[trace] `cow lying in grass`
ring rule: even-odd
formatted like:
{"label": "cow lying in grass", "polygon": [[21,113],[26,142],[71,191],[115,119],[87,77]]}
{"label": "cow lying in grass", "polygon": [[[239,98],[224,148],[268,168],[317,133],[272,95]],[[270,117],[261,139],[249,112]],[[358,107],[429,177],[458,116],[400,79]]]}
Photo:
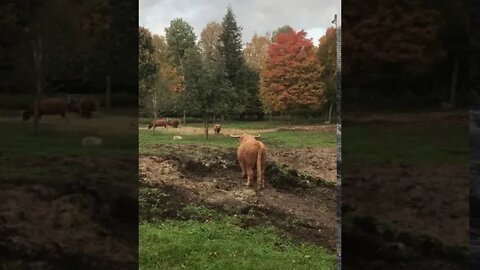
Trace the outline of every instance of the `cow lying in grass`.
{"label": "cow lying in grass", "polygon": [[242,172],[242,176],[243,178],[247,177],[247,181],[246,185],[252,188],[252,182],[254,178],[254,172],[256,169],[256,175],[257,187],[261,189],[265,188],[265,182],[264,178],[266,155],[266,148],[263,143],[257,140],[260,136],[255,136],[247,134],[241,135],[230,135],[231,137],[240,138],[240,144],[237,150],[237,155],[240,165]]}

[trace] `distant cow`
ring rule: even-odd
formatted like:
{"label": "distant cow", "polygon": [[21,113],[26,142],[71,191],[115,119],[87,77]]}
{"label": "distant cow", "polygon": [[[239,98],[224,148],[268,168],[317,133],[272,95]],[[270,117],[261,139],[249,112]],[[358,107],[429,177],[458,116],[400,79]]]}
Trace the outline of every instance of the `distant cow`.
{"label": "distant cow", "polygon": [[153,120],[148,126],[148,129],[151,129],[153,127],[154,131],[157,126],[162,126],[166,128],[167,126],[167,121],[166,121],[163,119],[155,119],[157,120]]}
{"label": "distant cow", "polygon": [[219,124],[215,124],[213,130],[214,128],[214,132],[217,134],[219,134],[221,130],[221,125]]}
{"label": "distant cow", "polygon": [[[42,115],[59,115],[63,117],[61,118],[66,118],[67,106],[66,101],[62,98],[54,97],[45,98],[41,99],[38,103],[38,115],[39,119]],[[34,104],[30,105],[27,109],[22,112],[24,122],[34,115]]]}
{"label": "distant cow", "polygon": [[91,118],[92,114],[96,109],[96,103],[92,100],[87,98],[83,98],[78,101],[76,100],[72,100],[67,104],[67,108],[69,112],[72,112],[79,113],[80,116],[86,118]]}
{"label": "distant cow", "polygon": [[78,100],[70,100],[67,104],[67,110],[68,112],[79,113],[80,111],[79,107],[79,103]]}
{"label": "distant cow", "polygon": [[79,103],[79,110],[80,116],[87,118],[91,118],[92,114],[96,109],[96,104],[93,100],[84,98],[86,99],[81,99]]}
{"label": "distant cow", "polygon": [[179,121],[175,119],[171,121],[171,126],[175,128],[177,128],[179,125]]}
{"label": "distant cow", "polygon": [[257,140],[260,136],[255,136],[244,134],[240,136],[235,136],[231,135],[231,137],[240,138],[240,144],[237,150],[237,155],[240,165],[242,172],[242,177],[247,177],[247,181],[246,185],[251,187],[254,176],[254,169],[257,173],[256,181],[257,179],[257,186],[261,189],[265,187],[264,174],[265,169],[266,153],[266,148],[263,143]]}

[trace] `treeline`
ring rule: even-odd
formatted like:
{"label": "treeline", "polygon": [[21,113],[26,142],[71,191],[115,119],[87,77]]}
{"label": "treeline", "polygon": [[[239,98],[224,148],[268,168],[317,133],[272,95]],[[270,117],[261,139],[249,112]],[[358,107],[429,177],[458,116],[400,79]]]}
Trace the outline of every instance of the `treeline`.
{"label": "treeline", "polygon": [[140,41],[139,45],[140,111],[143,116],[151,117],[164,116],[181,116],[185,111],[188,116],[200,116],[204,118],[263,119],[265,114],[304,115],[317,115],[328,110],[335,102],[336,46],[336,29],[332,26],[327,30],[325,36],[320,38],[320,46],[316,47],[303,31],[296,31],[289,26],[282,26],[271,34],[255,35],[246,45],[242,45],[242,29],[237,23],[230,6],[222,21],[208,23],[197,39],[192,26],[180,18],[174,19],[165,30],[165,36],[154,35],[144,27],[139,28]]}
{"label": "treeline", "polygon": [[466,1],[433,1],[425,0],[403,1],[384,1],[370,0],[359,3],[349,0],[343,5],[342,16],[342,83],[345,108],[352,109],[356,105],[370,108],[376,105],[404,107],[408,105],[422,107],[439,107],[443,103],[446,108],[467,105],[469,100],[468,81],[468,21]]}
{"label": "treeline", "polygon": [[137,18],[131,10],[137,9],[137,3],[130,1],[86,0],[84,1],[26,0],[11,0],[0,3],[0,28],[4,37],[0,42],[0,88],[4,94],[35,95],[40,87],[42,95],[53,95],[61,93],[105,93],[108,77],[110,81],[112,94],[130,95],[131,104],[136,105],[137,89],[137,54],[138,50],[137,27]]}

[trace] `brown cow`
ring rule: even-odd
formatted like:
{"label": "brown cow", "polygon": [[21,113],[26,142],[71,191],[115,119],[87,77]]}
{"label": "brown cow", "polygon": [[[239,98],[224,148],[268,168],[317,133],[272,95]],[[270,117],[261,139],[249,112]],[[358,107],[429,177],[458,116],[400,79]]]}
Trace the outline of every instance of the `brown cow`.
{"label": "brown cow", "polygon": [[157,126],[162,126],[166,128],[167,128],[167,121],[166,121],[163,119],[155,119],[157,120],[153,120],[148,126],[148,129],[151,129],[153,127],[154,131]]}
{"label": "brown cow", "polygon": [[92,111],[93,113],[96,109],[96,103],[90,99],[84,98],[86,99],[81,99],[79,103],[79,110],[80,116],[87,118],[91,118],[92,116]]}
{"label": "brown cow", "polygon": [[79,113],[79,104],[78,100],[70,100],[67,104],[67,110],[68,112]]}
{"label": "brown cow", "polygon": [[80,116],[86,118],[91,118],[92,114],[92,112],[96,110],[96,103],[90,99],[86,98],[84,98],[79,100],[71,100],[67,105],[67,109],[70,113],[71,112],[79,113]]}
{"label": "brown cow", "polygon": [[247,177],[247,181],[246,185],[251,187],[254,176],[254,171],[256,168],[257,176],[257,186],[261,189],[265,188],[264,173],[265,169],[266,153],[266,148],[262,142],[255,139],[260,137],[259,136],[255,136],[244,134],[240,136],[235,136],[231,135],[231,137],[240,137],[240,144],[237,150],[237,155],[240,165],[242,172],[242,177]]}
{"label": "brown cow", "polygon": [[174,120],[171,121],[171,126],[175,128],[177,128],[179,125],[179,120],[174,119]]}
{"label": "brown cow", "polygon": [[214,128],[214,132],[217,134],[219,134],[221,130],[221,125],[219,124],[215,124],[213,130]]}
{"label": "brown cow", "polygon": [[[38,103],[38,116],[40,119],[42,115],[58,115],[62,116],[62,118],[66,119],[67,106],[66,101],[62,98],[54,97],[45,98],[41,99]],[[22,112],[24,122],[34,115],[34,104],[30,105],[27,109]]]}

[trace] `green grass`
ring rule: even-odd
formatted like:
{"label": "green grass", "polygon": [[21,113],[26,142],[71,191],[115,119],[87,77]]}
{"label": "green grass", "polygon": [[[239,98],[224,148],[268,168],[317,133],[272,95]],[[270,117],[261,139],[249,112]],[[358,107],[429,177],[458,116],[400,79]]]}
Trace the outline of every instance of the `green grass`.
{"label": "green grass", "polygon": [[9,156],[24,155],[117,155],[126,154],[133,155],[136,151],[137,138],[131,134],[105,134],[102,146],[98,147],[82,147],[81,142],[83,137],[89,135],[88,131],[83,132],[55,129],[46,124],[40,125],[40,134],[34,135],[31,123],[5,121],[1,123],[2,127],[0,134],[0,141],[3,141],[0,145],[0,152]]}
{"label": "green grass", "polygon": [[[276,131],[274,132],[262,133],[260,140],[265,143],[267,147],[282,148],[315,147],[335,147],[336,143],[336,135],[334,131],[325,132],[323,131]],[[208,141],[204,135],[181,135],[183,140],[173,140],[174,135],[160,132],[154,132],[151,130],[140,130],[139,141],[140,154],[154,154],[159,149],[152,149],[150,145],[173,144],[197,144],[214,146],[226,148],[234,148],[238,146],[238,139],[232,138],[228,136],[210,134]]]}
{"label": "green grass", "polygon": [[[302,119],[297,121],[293,121],[290,123],[284,120],[272,120],[271,122],[267,120],[261,121],[222,121],[221,124],[223,128],[249,129],[266,129],[277,128],[281,126],[296,125],[318,125],[323,123],[323,120],[317,119]],[[187,118],[187,127],[205,127],[201,119]],[[139,125],[145,126],[149,124],[152,120],[152,118],[147,118],[143,117],[139,119]],[[209,124],[209,127],[213,127],[214,123],[213,122]],[[182,118],[176,118],[183,121]]]}
{"label": "green grass", "polygon": [[238,140],[227,136],[216,136],[211,133],[208,140],[206,140],[204,135],[181,135],[182,140],[173,140],[174,134],[163,133],[159,132],[154,132],[151,130],[139,130],[139,144],[140,154],[147,154],[156,149],[152,149],[148,146],[160,144],[197,144],[215,146],[223,147],[227,148],[232,147],[236,147],[238,144]]}
{"label": "green grass", "polygon": [[145,223],[140,225],[140,269],[247,269],[335,269],[335,255],[322,248],[308,244],[295,244],[289,240],[279,236],[273,228],[258,227],[247,229],[240,228],[232,222],[227,220],[203,222],[188,220],[190,221],[167,221],[155,224]]}
{"label": "green grass", "polygon": [[[137,156],[138,150],[137,145],[138,141],[137,137],[131,134],[103,134],[103,145],[98,147],[83,147],[80,140],[89,133],[69,130],[54,129],[51,125],[44,123],[40,124],[40,131],[39,135],[33,135],[32,122],[3,121],[0,136],[0,167],[5,169],[0,170],[0,178],[1,182],[22,183],[35,183],[51,185],[63,184],[74,178],[89,176],[89,179],[102,179],[113,178],[127,182],[135,179],[136,175],[131,175],[132,170],[117,164],[116,162],[123,163],[119,159]],[[103,165],[95,165],[89,163],[97,162],[99,157],[103,160]]]}
{"label": "green grass", "polygon": [[453,127],[435,126],[408,126],[402,125],[394,126],[368,125],[344,124],[342,132],[342,157],[345,168],[354,168],[367,165],[382,164],[388,163],[393,164],[437,165],[444,164],[468,164],[468,159],[469,148],[468,141],[468,128],[460,126]]}

